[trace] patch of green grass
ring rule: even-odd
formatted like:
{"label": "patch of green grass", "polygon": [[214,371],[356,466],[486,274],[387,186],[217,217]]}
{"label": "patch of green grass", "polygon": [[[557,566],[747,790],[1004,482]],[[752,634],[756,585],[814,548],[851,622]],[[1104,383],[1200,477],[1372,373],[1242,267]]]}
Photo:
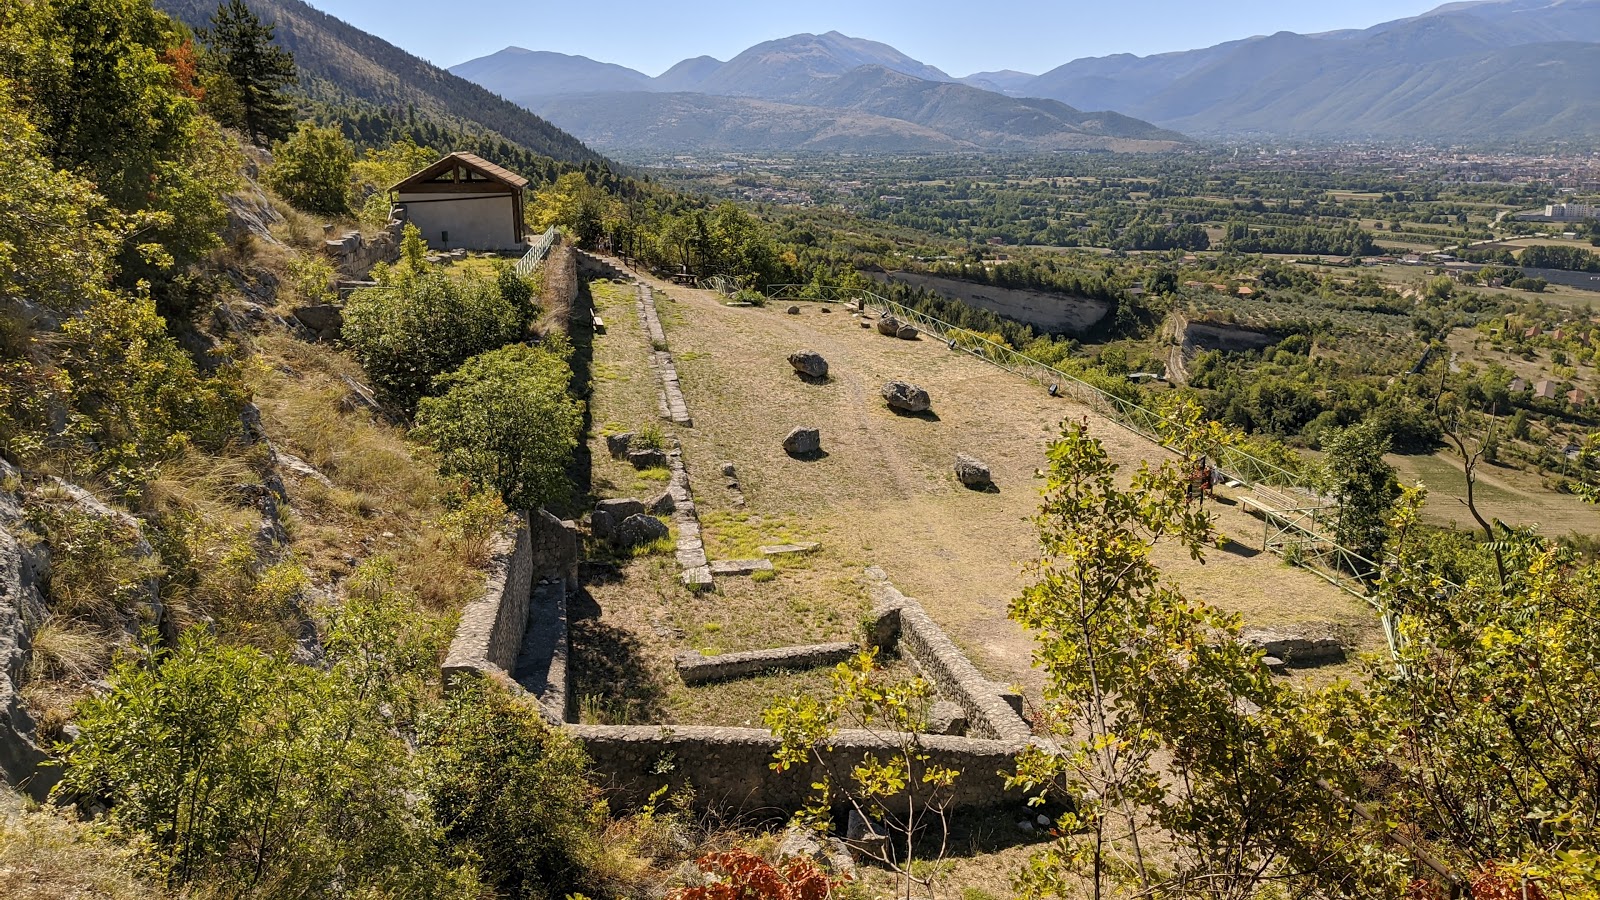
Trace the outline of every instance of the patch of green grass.
{"label": "patch of green grass", "polygon": [[753,582],[760,583],[766,583],[776,580],[778,573],[774,570],[759,570],[752,573],[750,577]]}

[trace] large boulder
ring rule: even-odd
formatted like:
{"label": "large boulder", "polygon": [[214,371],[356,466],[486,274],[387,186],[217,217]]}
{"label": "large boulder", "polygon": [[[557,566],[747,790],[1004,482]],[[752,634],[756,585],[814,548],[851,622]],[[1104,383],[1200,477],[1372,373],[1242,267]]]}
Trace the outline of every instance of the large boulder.
{"label": "large boulder", "polygon": [[667,457],[665,451],[654,448],[641,448],[627,451],[626,456],[630,464],[639,469],[661,467],[667,465]]}
{"label": "large boulder", "polygon": [[880,334],[893,337],[898,335],[902,323],[895,317],[891,315],[885,315],[877,321],[876,327]]}
{"label": "large boulder", "polygon": [[615,540],[618,545],[624,547],[634,547],[646,545],[669,536],[670,531],[667,525],[653,516],[640,513],[622,520],[615,530]]}
{"label": "large boulder", "polygon": [[810,378],[821,379],[828,375],[829,365],[825,358],[815,351],[811,350],[800,350],[788,357],[788,361],[797,374]]}
{"label": "large boulder", "polygon": [[909,323],[901,322],[896,331],[896,337],[903,340],[917,340],[919,333],[916,327]]}
{"label": "large boulder", "polygon": [[596,504],[595,510],[608,513],[620,522],[634,515],[644,513],[646,508],[644,503],[636,499],[631,498],[603,499]]}
{"label": "large boulder", "polygon": [[920,413],[928,411],[931,406],[931,400],[927,391],[915,385],[900,380],[891,380],[884,385],[881,393],[888,405],[899,411],[909,413]]}
{"label": "large boulder", "polygon": [[784,438],[783,445],[785,452],[792,456],[805,456],[815,454],[821,450],[820,435],[819,429],[807,427],[796,427]]}
{"label": "large boulder", "polygon": [[963,485],[971,489],[980,490],[990,487],[993,483],[989,467],[983,462],[965,453],[958,453],[955,462],[955,474]]}
{"label": "large boulder", "polygon": [[605,440],[608,453],[614,458],[619,459],[625,456],[631,448],[631,444],[635,436],[634,432],[625,432],[625,433],[605,435]]}

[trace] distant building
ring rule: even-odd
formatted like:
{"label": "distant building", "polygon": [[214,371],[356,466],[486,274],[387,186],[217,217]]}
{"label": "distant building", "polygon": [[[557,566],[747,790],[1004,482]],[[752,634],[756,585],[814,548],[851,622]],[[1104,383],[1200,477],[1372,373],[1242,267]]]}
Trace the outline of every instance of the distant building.
{"label": "distant building", "polygon": [[1592,218],[1600,218],[1600,206],[1585,204],[1563,203],[1563,204],[1546,205],[1544,212],[1546,218],[1559,221],[1580,221]]}
{"label": "distant building", "polygon": [[1559,390],[1555,382],[1548,380],[1541,380],[1535,384],[1534,391],[1534,396],[1541,399],[1546,399],[1555,400],[1559,395]]}
{"label": "distant building", "polygon": [[1508,391],[1512,393],[1520,393],[1528,389],[1528,382],[1523,377],[1515,377],[1508,383]]}
{"label": "distant building", "polygon": [[1587,404],[1589,400],[1589,394],[1580,388],[1575,388],[1566,394],[1566,398],[1570,405],[1579,406]]}
{"label": "distant building", "polygon": [[389,188],[395,203],[404,213],[404,217],[418,228],[431,249],[519,250],[524,242],[524,194],[528,180],[470,153],[454,152]]}

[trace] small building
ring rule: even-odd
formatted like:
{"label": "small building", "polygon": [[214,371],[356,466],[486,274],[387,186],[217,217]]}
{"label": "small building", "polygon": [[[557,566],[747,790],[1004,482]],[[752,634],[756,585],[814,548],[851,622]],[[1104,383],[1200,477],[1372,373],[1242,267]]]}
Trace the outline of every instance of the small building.
{"label": "small building", "polygon": [[1569,404],[1576,406],[1581,406],[1589,403],[1589,396],[1586,391],[1580,388],[1575,388],[1566,393],[1566,398]]}
{"label": "small building", "polygon": [[510,251],[522,248],[524,241],[524,194],[528,180],[471,153],[454,152],[391,187],[391,197],[405,219],[416,226],[431,249],[441,250],[462,249],[485,251]]}
{"label": "small building", "polygon": [[1534,391],[1534,396],[1541,399],[1555,400],[1559,395],[1559,390],[1555,382],[1548,380],[1541,380],[1535,384]]}
{"label": "small building", "polygon": [[1528,390],[1528,382],[1523,378],[1519,376],[1512,379],[1508,385],[1508,391],[1512,393],[1520,393]]}

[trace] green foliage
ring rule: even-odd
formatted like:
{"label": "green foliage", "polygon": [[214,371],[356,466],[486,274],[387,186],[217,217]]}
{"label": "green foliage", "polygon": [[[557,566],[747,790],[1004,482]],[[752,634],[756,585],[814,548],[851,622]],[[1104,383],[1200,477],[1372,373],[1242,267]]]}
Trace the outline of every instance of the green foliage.
{"label": "green foliage", "polygon": [[[930,831],[948,839],[949,823],[946,812],[959,771],[933,762],[922,738],[935,697],[931,686],[922,678],[893,679],[876,665],[876,650],[867,650],[836,666],[831,675],[831,690],[826,696],[798,695],[778,699],[763,712],[763,723],[782,741],[770,768],[777,772],[818,766],[825,774],[812,805],[803,814],[815,824],[825,822],[837,794],[889,838],[873,854],[905,880],[907,897],[915,883],[932,893],[936,872],[917,864],[916,837]],[[869,751],[858,758],[841,759],[831,745],[841,725],[870,731],[890,748],[883,757]]]}
{"label": "green foliage", "polygon": [[107,293],[62,327],[61,374],[72,411],[67,431],[92,446],[96,466],[116,488],[132,493],[149,478],[160,461],[178,456],[189,445],[216,450],[233,439],[238,429],[238,413],[246,395],[238,371],[225,365],[209,376],[201,375],[190,357],[167,332],[150,299]]}
{"label": "green foliage", "polygon": [[1394,468],[1383,459],[1390,448],[1390,441],[1383,431],[1381,423],[1371,421],[1340,430],[1323,440],[1324,453],[1318,474],[1318,486],[1338,503],[1338,520],[1334,537],[1337,543],[1369,559],[1379,558],[1387,536],[1387,523],[1400,490]]}
{"label": "green foliage", "polygon": [[438,396],[423,398],[418,408],[416,436],[436,449],[445,473],[463,477],[477,486],[497,491],[511,508],[532,510],[565,496],[568,489],[564,470],[579,439],[582,422],[582,403],[568,394],[571,372],[560,350],[514,345],[473,357],[455,371],[438,377],[433,384]]}
{"label": "green foliage", "polygon": [[199,33],[210,52],[207,59],[227,82],[227,103],[213,103],[208,106],[223,125],[238,129],[257,146],[287,137],[293,123],[293,109],[283,90],[298,81],[293,54],[274,43],[275,25],[263,23],[243,0],[228,0],[218,5],[210,28]]}
{"label": "green foliage", "polygon": [[[1343,839],[1349,817],[1336,792],[1353,781],[1326,729],[1347,699],[1341,690],[1310,696],[1273,680],[1255,653],[1238,642],[1239,619],[1183,597],[1152,563],[1153,545],[1169,540],[1197,560],[1213,537],[1209,518],[1184,504],[1184,472],[1176,461],[1142,465],[1127,488],[1101,444],[1080,424],[1069,424],[1050,450],[1045,499],[1038,519],[1042,557],[1031,567],[1036,580],[1011,604],[1011,617],[1036,635],[1035,661],[1046,670],[1042,724],[1061,751],[1025,750],[1011,783],[1041,796],[1063,792],[1074,807],[1058,821],[1065,838],[1036,857],[1016,880],[1023,897],[1074,896],[1078,878],[1088,878],[1097,896],[1107,884],[1151,895],[1194,893],[1214,897],[1242,897],[1276,884],[1292,896],[1317,886],[1334,892],[1384,876]],[[1156,840],[1164,847],[1159,865],[1151,851]]]}
{"label": "green foliage", "polygon": [[309,212],[341,216],[349,211],[352,172],[355,159],[354,148],[337,128],[301,123],[293,134],[273,147],[274,163],[265,173],[266,182],[292,205]]}
{"label": "green foliage", "polygon": [[143,837],[150,864],[171,885],[226,885],[235,896],[317,896],[333,891],[433,897],[474,897],[479,889],[472,870],[455,862],[436,827],[408,793],[417,776],[399,728],[415,706],[420,677],[433,663],[433,650],[419,651],[406,613],[388,600],[356,597],[332,625],[328,670],[303,667],[252,649],[224,646],[201,630],[186,631],[170,649],[151,650],[116,667],[110,693],[83,702],[79,717],[80,736],[67,749],[67,768],[58,795],[110,800],[109,823]]}
{"label": "green foliage", "polygon": [[385,147],[369,147],[352,168],[358,195],[365,195],[358,207],[358,216],[364,226],[379,229],[389,221],[391,209],[388,189],[412,174],[436,161],[441,155],[430,147],[420,146],[408,136]]}
{"label": "green foliage", "polygon": [[471,357],[522,339],[533,314],[532,306],[518,304],[504,294],[497,283],[475,274],[455,279],[441,272],[416,272],[403,265],[385,276],[379,288],[355,292],[345,306],[343,336],[385,399],[409,410],[429,391],[436,376],[451,371]]}
{"label": "green foliage", "polygon": [[517,701],[493,685],[473,676],[463,676],[453,683],[442,705],[422,719],[420,744],[424,773],[423,784],[432,810],[458,852],[477,861],[485,881],[501,896],[522,900],[555,900],[578,888],[596,889],[596,867],[603,854],[597,838],[606,810],[586,778],[587,760],[575,742],[544,722],[537,706]]}
{"label": "green foliage", "polygon": [[288,264],[288,280],[297,301],[303,305],[326,304],[338,299],[333,287],[336,273],[330,262],[321,254],[301,254],[293,257]]}
{"label": "green foliage", "polygon": [[48,501],[29,506],[26,520],[29,530],[43,539],[51,554],[47,592],[53,613],[97,628],[105,635],[115,635],[131,624],[151,624],[140,607],[154,600],[153,585],[162,572],[160,563],[141,546],[141,535],[130,524],[117,517],[96,514],[69,500],[54,502]]}

